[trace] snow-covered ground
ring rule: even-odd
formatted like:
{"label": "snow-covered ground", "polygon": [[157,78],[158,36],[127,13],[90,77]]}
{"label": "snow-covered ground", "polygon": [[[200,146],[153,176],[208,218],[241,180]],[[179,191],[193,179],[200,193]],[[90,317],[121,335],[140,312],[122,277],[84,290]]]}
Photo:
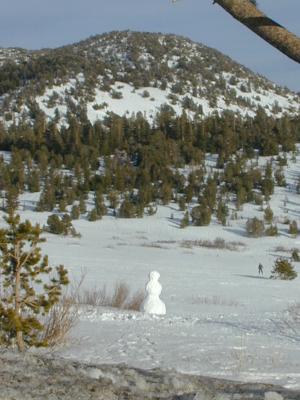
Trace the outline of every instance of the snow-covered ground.
{"label": "snow-covered ground", "polygon": [[[263,107],[268,115],[274,115],[273,107],[280,106],[283,110],[274,112],[277,118],[282,116],[286,113],[291,114],[296,114],[299,110],[299,102],[297,98],[290,94],[285,97],[272,91],[262,93],[254,91],[250,93],[244,93],[237,88],[235,89],[238,96],[253,103],[251,107],[242,107],[236,104],[227,104],[223,96],[219,96],[216,107],[211,107],[207,98],[203,97],[199,98],[187,93],[183,95],[176,95],[177,100],[172,103],[169,97],[173,92],[168,88],[164,90],[152,87],[143,87],[136,90],[133,85],[122,82],[115,82],[111,87],[111,92],[107,92],[96,87],[94,101],[86,102],[87,114],[88,118],[91,123],[104,119],[111,112],[120,116],[124,115],[128,117],[139,112],[152,123],[163,104],[171,106],[177,115],[181,115],[184,109],[182,104],[187,96],[197,107],[202,107],[203,115],[207,116],[215,112],[222,114],[225,110],[229,110],[233,112],[239,113],[243,116],[247,116],[254,117],[258,107]],[[67,107],[63,99],[70,89],[76,90],[76,79],[71,79],[67,84],[53,87],[46,90],[42,96],[37,96],[36,100],[40,108],[45,114],[50,121],[55,116],[56,108],[64,119],[60,122],[65,124],[65,119],[67,112]],[[60,104],[49,107],[48,102],[55,91],[60,98]],[[192,118],[196,113],[186,109],[186,113]],[[112,92],[118,92],[121,98],[113,98]],[[77,80],[82,81],[82,74],[78,74]],[[147,98],[142,94],[147,91]],[[74,104],[78,103],[74,98]],[[229,88],[234,89],[229,84]]]}
{"label": "snow-covered ground", "polygon": [[[229,225],[224,227],[214,222],[208,227],[191,227],[180,229],[179,224],[183,214],[175,204],[159,207],[156,215],[137,219],[118,219],[108,216],[97,222],[89,222],[83,218],[74,222],[74,227],[82,234],[81,238],[62,237],[49,234],[43,247],[53,264],[62,263],[69,268],[71,279],[79,279],[83,271],[87,272],[84,285],[90,288],[106,286],[112,289],[117,281],[124,281],[134,291],[144,287],[150,271],[157,270],[161,275],[160,279],[163,289],[161,297],[167,308],[166,316],[149,316],[138,312],[101,308],[86,307],[81,310],[80,319],[67,346],[56,350],[63,357],[98,363],[126,362],[130,365],[146,368],[159,367],[204,375],[250,381],[260,381],[281,384],[291,388],[300,388],[300,326],[289,325],[286,310],[292,305],[300,302],[299,277],[292,282],[268,279],[275,259],[280,256],[291,256],[284,249],[300,248],[300,239],[291,237],[288,233],[288,226],[281,223],[285,217],[297,220],[299,225],[300,205],[299,196],[292,188],[300,172],[299,156],[295,162],[290,161],[286,173],[289,187],[276,189],[270,204],[278,223],[279,237],[248,238],[245,232],[246,217],[257,215],[264,218],[260,206],[247,205],[238,213],[238,220],[229,220]],[[235,250],[213,249],[199,246],[199,240],[212,240],[222,238],[226,243],[237,242]],[[22,217],[45,224],[48,214],[26,210],[20,212]],[[258,263],[264,265],[264,276],[258,276]],[[28,200],[35,196],[24,194],[21,200]],[[297,271],[300,276],[300,263],[294,263]]]}

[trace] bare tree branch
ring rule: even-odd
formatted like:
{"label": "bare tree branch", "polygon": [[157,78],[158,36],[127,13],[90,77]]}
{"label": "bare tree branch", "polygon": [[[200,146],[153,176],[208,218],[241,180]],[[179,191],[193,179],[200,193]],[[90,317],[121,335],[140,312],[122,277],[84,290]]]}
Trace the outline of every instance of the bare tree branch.
{"label": "bare tree branch", "polygon": [[243,24],[274,47],[290,58],[299,63],[300,63],[300,38],[298,37],[276,22],[268,17],[263,13],[249,0],[214,0],[213,3],[216,3],[224,9],[237,20]]}

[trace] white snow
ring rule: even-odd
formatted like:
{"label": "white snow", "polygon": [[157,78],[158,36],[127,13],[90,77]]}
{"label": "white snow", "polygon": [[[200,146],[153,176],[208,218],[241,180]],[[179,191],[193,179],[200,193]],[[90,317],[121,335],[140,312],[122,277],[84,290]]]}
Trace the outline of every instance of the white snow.
{"label": "white snow", "polygon": [[[102,221],[88,222],[84,217],[74,222],[75,229],[82,234],[81,238],[62,237],[46,233],[47,242],[43,246],[43,252],[49,255],[50,262],[56,265],[62,263],[69,269],[71,280],[79,279],[84,269],[87,273],[84,283],[86,288],[107,286],[108,291],[119,281],[125,282],[135,291],[144,287],[145,276],[152,270],[160,271],[164,288],[161,297],[168,310],[166,315],[153,315],[138,312],[88,306],[82,307],[78,325],[74,328],[71,339],[67,346],[56,351],[64,357],[95,363],[110,363],[125,362],[136,367],[149,368],[159,366],[163,368],[175,368],[180,371],[224,378],[282,384],[290,388],[300,388],[300,328],[285,310],[300,302],[299,277],[292,281],[285,281],[268,279],[275,260],[278,256],[289,257],[293,248],[300,248],[300,240],[288,234],[288,227],[284,222],[285,218],[295,219],[299,225],[300,207],[299,196],[294,189],[300,172],[300,156],[294,162],[290,157],[285,170],[288,188],[277,188],[270,202],[279,230],[279,236],[254,239],[246,236],[245,225],[247,218],[253,216],[264,217],[260,206],[248,204],[224,227],[213,221],[210,226],[179,229],[179,224],[183,214],[175,204],[159,206],[157,214],[139,219],[117,219],[111,216],[104,217]],[[38,194],[26,194],[21,196],[20,216],[45,225],[49,213],[37,213],[32,210]],[[202,245],[206,239],[213,243],[217,237],[232,243],[231,251],[225,248],[209,248]],[[264,277],[258,275],[258,263],[264,265]],[[300,276],[300,263],[294,263],[296,270]]]}
{"label": "white snow", "polygon": [[284,400],[283,397],[279,394],[275,392],[268,392],[266,393],[265,394],[265,400]]}
{"label": "white snow", "polygon": [[[156,115],[163,105],[167,104],[171,106],[178,116],[184,111],[183,104],[185,98],[189,97],[196,106],[201,106],[204,117],[210,115],[214,112],[222,113],[225,109],[238,113],[244,116],[254,116],[258,106],[263,107],[268,115],[282,116],[286,113],[294,115],[300,110],[299,99],[290,93],[283,96],[270,89],[266,92],[261,89],[256,90],[252,87],[250,92],[243,92],[240,88],[242,84],[248,85],[247,80],[238,79],[236,85],[231,86],[228,82],[232,74],[222,73],[228,88],[236,90],[236,97],[250,102],[246,105],[240,105],[232,100],[229,105],[223,96],[217,96],[215,107],[211,106],[206,96],[191,96],[191,82],[184,83],[188,86],[182,95],[176,94],[176,100],[170,100],[170,94],[174,95],[169,86],[164,90],[153,87],[142,87],[136,90],[133,85],[119,81],[111,85],[111,92],[106,92],[97,85],[91,94],[93,99],[86,100],[87,116],[91,123],[102,120],[111,112],[121,116],[130,116],[139,112],[143,114],[152,123]],[[66,118],[68,109],[67,104],[67,98],[71,99],[75,105],[79,103],[76,94],[85,80],[83,73],[63,84],[47,88],[42,96],[37,96],[36,101],[39,107],[45,114],[48,120],[55,119],[56,109],[59,113],[59,126],[67,125]],[[13,119],[18,122],[22,113],[26,114],[27,106],[22,106],[21,113],[13,112]],[[54,93],[58,95],[57,99],[50,107],[48,101]],[[12,121],[5,121],[4,115],[0,119],[7,126],[11,125]],[[196,112],[186,109],[188,116],[193,117]],[[115,91],[120,93],[120,98],[116,98],[111,94]],[[167,63],[176,65],[176,56]],[[103,76],[98,76],[98,83],[102,82]],[[201,89],[205,94],[205,81]],[[149,93],[148,97],[143,96],[144,91]],[[118,77],[122,78],[122,71]],[[201,82],[201,76],[198,81]]]}

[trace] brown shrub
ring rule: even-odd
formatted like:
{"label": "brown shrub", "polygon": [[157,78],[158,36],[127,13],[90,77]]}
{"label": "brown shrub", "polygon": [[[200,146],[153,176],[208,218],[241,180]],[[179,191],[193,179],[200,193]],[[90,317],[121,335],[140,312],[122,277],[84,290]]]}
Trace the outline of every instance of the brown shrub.
{"label": "brown shrub", "polygon": [[44,329],[42,335],[43,340],[50,346],[58,345],[66,342],[68,334],[72,328],[76,325],[78,318],[78,307],[75,300],[74,296],[70,296],[64,295],[61,299],[56,305],[52,307],[50,311],[46,317],[44,323]]}
{"label": "brown shrub", "polygon": [[184,240],[180,242],[181,247],[189,248],[196,247],[203,247],[211,249],[224,249],[232,251],[238,251],[240,247],[244,247],[246,245],[242,242],[237,241],[233,241],[227,242],[222,238],[217,237],[217,238],[212,241],[213,240]]}
{"label": "brown shrub", "polygon": [[128,285],[123,282],[117,282],[113,290],[113,294],[109,294],[106,289],[106,285],[100,288],[87,289],[79,293],[77,297],[77,304],[91,305],[97,307],[99,306],[138,311],[144,298],[144,292],[140,290],[132,294],[130,293],[130,289]]}
{"label": "brown shrub", "polygon": [[144,293],[145,292],[141,290],[136,292],[132,295],[132,296],[124,305],[124,309],[128,310],[139,311],[140,309],[140,307],[145,297]]}
{"label": "brown shrub", "polygon": [[118,282],[115,286],[114,291],[111,298],[110,306],[115,308],[119,308],[122,309],[124,305],[126,300],[128,299],[130,292],[128,285],[122,282]]}

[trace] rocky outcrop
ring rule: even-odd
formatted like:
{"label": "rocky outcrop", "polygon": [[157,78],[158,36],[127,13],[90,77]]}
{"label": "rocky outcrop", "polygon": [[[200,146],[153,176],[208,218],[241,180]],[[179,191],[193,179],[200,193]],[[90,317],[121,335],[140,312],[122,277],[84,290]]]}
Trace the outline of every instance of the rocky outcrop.
{"label": "rocky outcrop", "polygon": [[256,383],[247,384],[193,375],[187,375],[172,371],[164,371],[160,369],[144,370],[130,367],[124,364],[114,365],[98,365],[86,364],[55,358],[51,356],[43,357],[28,353],[24,355],[8,352],[3,352],[0,356],[0,400],[32,400],[36,399],[51,400],[144,400],[152,399],[179,400],[291,400],[300,399],[300,391],[290,391],[278,386]]}

